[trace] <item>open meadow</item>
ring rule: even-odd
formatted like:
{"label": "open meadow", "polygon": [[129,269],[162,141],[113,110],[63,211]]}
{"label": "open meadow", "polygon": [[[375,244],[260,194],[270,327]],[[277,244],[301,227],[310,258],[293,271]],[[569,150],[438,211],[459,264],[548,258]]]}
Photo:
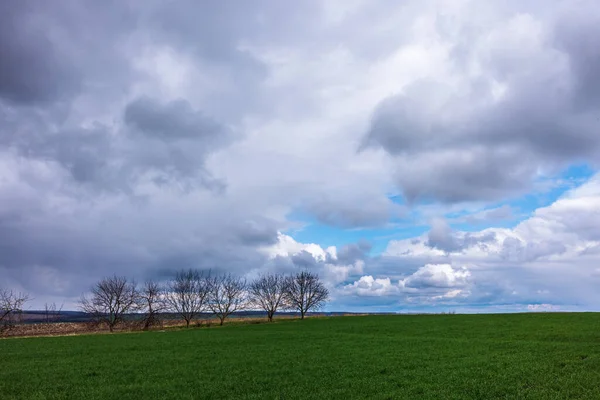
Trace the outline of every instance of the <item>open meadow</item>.
{"label": "open meadow", "polygon": [[484,399],[491,398],[514,399],[600,399],[600,313],[549,314],[361,316],[283,320],[270,324],[231,324],[223,326],[146,332],[54,337],[0,339],[0,399],[236,399],[398,399]]}

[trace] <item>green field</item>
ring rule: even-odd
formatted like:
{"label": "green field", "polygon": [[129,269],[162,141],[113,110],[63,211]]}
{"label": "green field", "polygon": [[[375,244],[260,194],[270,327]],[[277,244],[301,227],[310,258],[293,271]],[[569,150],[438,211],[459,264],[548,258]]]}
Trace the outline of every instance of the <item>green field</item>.
{"label": "green field", "polygon": [[600,399],[600,314],[449,315],[340,317],[282,321],[271,324],[252,324],[170,331],[104,335],[10,339],[0,340],[0,399],[160,399],[164,398],[185,399],[249,398],[256,399],[367,399],[425,398],[436,399],[538,398],[545,399]]}

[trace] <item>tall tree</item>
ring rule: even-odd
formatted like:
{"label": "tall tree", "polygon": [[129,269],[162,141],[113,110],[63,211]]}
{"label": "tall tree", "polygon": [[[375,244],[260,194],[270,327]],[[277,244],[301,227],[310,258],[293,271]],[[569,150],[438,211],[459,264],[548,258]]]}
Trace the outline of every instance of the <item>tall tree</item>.
{"label": "tall tree", "polygon": [[266,311],[269,322],[272,322],[274,315],[280,307],[284,306],[284,302],[286,291],[286,278],[280,274],[270,274],[261,276],[252,282],[249,287],[250,300],[253,305],[261,308]]}
{"label": "tall tree", "polygon": [[80,301],[80,306],[81,310],[93,316],[98,322],[107,324],[111,333],[114,328],[124,320],[124,316],[128,313],[138,310],[139,306],[139,295],[134,281],[130,281],[125,277],[115,276],[104,278],[95,284],[91,289],[91,297],[87,298],[84,294]]}
{"label": "tall tree", "polygon": [[329,295],[329,291],[320,281],[318,275],[312,273],[307,271],[303,271],[287,278],[285,299],[290,307],[299,311],[301,315],[301,319],[304,319],[305,315],[308,311],[318,309],[322,307],[328,299]]}
{"label": "tall tree", "polygon": [[171,310],[179,315],[186,323],[186,327],[189,327],[191,321],[200,313],[204,310],[210,286],[210,272],[206,274],[197,270],[190,269],[179,271],[173,279],[168,283],[165,295],[165,299],[168,306]]}
{"label": "tall tree", "polygon": [[210,287],[208,307],[219,319],[221,325],[223,325],[225,319],[234,312],[244,310],[247,305],[247,285],[244,279],[228,274],[223,274],[212,279]]}
{"label": "tall tree", "polygon": [[0,332],[13,328],[15,324],[19,322],[23,309],[24,304],[29,300],[29,295],[11,290],[0,288]]}

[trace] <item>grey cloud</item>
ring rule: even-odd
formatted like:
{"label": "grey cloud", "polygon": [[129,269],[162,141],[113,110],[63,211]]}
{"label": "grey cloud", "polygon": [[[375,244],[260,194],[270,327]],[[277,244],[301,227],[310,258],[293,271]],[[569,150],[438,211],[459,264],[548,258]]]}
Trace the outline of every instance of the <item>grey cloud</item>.
{"label": "grey cloud", "polygon": [[98,123],[84,128],[80,127],[56,128],[62,118],[62,110],[52,109],[52,113],[29,108],[13,110],[0,105],[0,118],[4,123],[0,128],[0,143],[7,148],[16,150],[20,155],[29,159],[59,163],[78,183],[99,182],[103,180],[103,170],[112,157],[112,145],[108,127]]}
{"label": "grey cloud", "polygon": [[214,178],[210,172],[205,168],[205,159],[211,153],[231,143],[236,137],[230,129],[197,111],[193,109],[189,103],[183,100],[175,101],[163,104],[153,99],[145,97],[134,100],[127,105],[124,112],[125,122],[136,132],[140,132],[147,140],[136,140],[128,145],[126,152],[128,158],[135,163],[128,167],[136,174],[142,173],[145,168],[156,169],[160,172],[154,177],[156,183],[169,183],[172,179],[192,185],[195,180],[210,189],[222,192],[225,188],[225,182]]}
{"label": "grey cloud", "polygon": [[308,251],[301,251],[300,253],[289,255],[277,255],[270,259],[265,261],[263,265],[257,266],[259,270],[275,273],[288,274],[294,273],[300,270],[310,269],[315,271],[322,267],[322,263],[314,258]]}
{"label": "grey cloud", "polygon": [[379,195],[375,195],[368,197],[363,194],[359,196],[346,197],[342,199],[326,197],[317,200],[311,199],[309,204],[304,208],[317,218],[319,222],[332,226],[342,228],[360,228],[381,226],[387,223],[392,219],[404,215],[404,209],[386,197]]}
{"label": "grey cloud", "polygon": [[[176,269],[189,266],[242,273],[268,263],[258,247],[274,244],[280,223],[257,214],[252,198],[240,203],[217,202],[199,188],[222,193],[226,186],[225,179],[214,177],[206,165],[209,157],[238,138],[232,127],[263,93],[257,85],[266,77],[265,67],[240,47],[247,31],[233,29],[248,16],[242,9],[224,7],[220,21],[196,2],[186,7],[173,7],[163,2],[140,3],[109,1],[103,3],[70,1],[53,4],[26,0],[0,4],[0,142],[3,148],[0,157],[0,171],[7,180],[0,191],[0,236],[2,240],[0,276],[37,296],[57,295],[76,297],[100,276],[116,272],[140,279],[150,276],[167,276]],[[192,54],[201,77],[215,86],[209,90],[194,82],[200,96],[173,101],[166,99],[148,75],[139,69],[139,57],[157,46],[177,52]],[[173,32],[185,28],[201,29],[210,26],[206,32]],[[168,13],[176,13],[188,22],[172,17]],[[210,117],[217,112],[219,121]]]}
{"label": "grey cloud", "polygon": [[502,248],[500,252],[501,257],[506,260],[516,262],[530,262],[547,256],[563,254],[567,249],[563,243],[556,241],[547,241],[529,242],[525,243],[518,238],[508,237],[502,242]]}
{"label": "grey cloud", "polygon": [[557,26],[554,37],[558,47],[569,54],[571,68],[577,90],[577,104],[583,107],[594,109],[600,102],[600,49],[600,8],[596,2],[587,2],[582,5],[569,4],[558,19]]}
{"label": "grey cloud", "polygon": [[[461,56],[469,62],[457,65],[459,71],[471,62],[479,62],[484,70],[478,78],[465,78],[459,88],[437,81],[425,80],[410,85],[400,94],[383,101],[375,111],[361,150],[371,147],[382,148],[396,159],[396,181],[408,200],[432,199],[450,203],[465,201],[501,199],[521,192],[530,187],[539,167],[560,167],[573,160],[598,161],[600,150],[597,112],[593,111],[600,104],[595,76],[600,55],[599,46],[595,46],[597,13],[582,19],[573,16],[570,9],[558,28],[550,21],[536,20],[526,15],[516,16],[493,30],[489,36],[471,37],[469,51]],[[517,26],[524,31],[537,29],[541,23],[542,33],[532,32],[525,43],[511,26]],[[496,98],[496,81],[504,84],[504,97]]]}
{"label": "grey cloud", "polygon": [[318,262],[310,252],[303,250],[298,253],[294,254],[290,257],[291,260],[294,265],[300,268],[311,268],[316,266]]}
{"label": "grey cloud", "polygon": [[180,140],[201,140],[208,146],[214,146],[220,142],[227,142],[232,134],[224,126],[194,110],[186,100],[178,100],[163,104],[148,97],[143,97],[134,100],[127,105],[124,112],[125,122],[149,137],[169,142]]}
{"label": "grey cloud", "polygon": [[62,50],[43,29],[35,26],[44,21],[36,11],[42,4],[25,1],[17,2],[3,2],[0,6],[0,96],[17,103],[25,104],[43,102],[55,99],[66,93],[74,91],[78,83],[77,71],[72,69],[68,59]]}
{"label": "grey cloud", "polygon": [[335,262],[346,265],[352,264],[358,260],[363,260],[367,259],[372,248],[371,243],[366,240],[362,240],[358,242],[346,245],[342,247],[337,252],[337,259]]}
{"label": "grey cloud", "polygon": [[445,220],[438,219],[433,221],[431,229],[427,235],[428,238],[426,244],[427,246],[441,250],[447,253],[460,252],[466,249],[477,245],[480,246],[485,246],[487,242],[495,242],[496,236],[494,232],[488,232],[481,234],[474,234],[467,232],[454,232],[451,227],[447,224]]}
{"label": "grey cloud", "polygon": [[24,105],[44,107],[54,102],[69,102],[76,95],[86,91],[86,96],[92,94],[97,100],[108,101],[109,95],[126,90],[132,82],[132,71],[122,51],[140,15],[121,2],[110,0],[102,4],[67,0],[60,3],[52,3],[24,0],[17,2],[2,3],[0,12],[0,96],[19,107]]}
{"label": "grey cloud", "polygon": [[39,141],[35,142],[31,140],[26,146],[21,148],[21,152],[31,157],[58,162],[68,171],[76,182],[97,184],[106,188],[111,185],[111,179],[115,178],[114,173],[109,170],[113,153],[112,144],[108,136],[107,127],[98,125],[87,129],[71,130],[46,134],[38,137]]}
{"label": "grey cloud", "polygon": [[245,221],[246,222],[236,221],[234,223],[237,232],[237,236],[240,242],[245,245],[272,245],[276,243],[278,238],[278,232],[276,224],[272,221],[265,218],[257,218]]}
{"label": "grey cloud", "polygon": [[[215,192],[222,192],[227,184],[221,179],[214,177],[205,165],[206,158],[212,153],[231,143],[237,138],[230,129],[195,110],[184,100],[163,104],[151,98],[135,99],[125,107],[124,116],[129,125],[121,130],[99,123],[84,127],[79,126],[56,129],[54,119],[46,115],[25,110],[16,112],[14,117],[7,112],[4,119],[10,124],[0,131],[5,145],[17,149],[21,155],[33,159],[59,163],[72,177],[74,181],[94,190],[131,193],[141,180],[150,178],[157,186],[177,185],[186,191],[196,187],[203,187]],[[18,124],[19,118],[32,117],[30,122]]]}
{"label": "grey cloud", "polygon": [[462,247],[457,238],[453,234],[452,230],[449,225],[442,220],[436,220],[432,222],[432,227],[428,234],[428,239],[426,245],[430,247],[439,249],[448,252],[453,252],[461,249]]}
{"label": "grey cloud", "polygon": [[289,46],[305,40],[311,30],[303,29],[305,18],[314,15],[318,8],[315,2],[309,1],[295,4],[292,16],[287,6],[277,1],[269,0],[247,3],[200,2],[185,0],[176,7],[167,2],[157,0],[145,13],[144,27],[151,41],[173,48],[196,59],[200,80],[206,79],[205,74],[213,76],[221,84],[214,88],[203,85],[200,97],[206,97],[205,107],[218,118],[228,118],[235,122],[250,111],[269,115],[280,102],[287,101],[285,95],[278,99],[278,103],[274,103],[270,97],[272,93],[265,93],[264,81],[269,77],[269,71],[266,65],[244,46],[251,44],[260,48],[277,45]]}
{"label": "grey cloud", "polygon": [[[111,273],[126,274],[139,280],[150,278],[167,278],[180,268],[198,268],[218,272],[227,271],[242,274],[267,264],[267,256],[257,251],[257,247],[273,244],[272,221],[255,220],[251,223],[237,223],[232,219],[225,230],[221,229],[222,220],[205,217],[202,231],[196,231],[197,221],[175,221],[168,223],[162,217],[153,215],[157,210],[156,206],[144,206],[140,209],[133,205],[122,204],[123,213],[131,215],[134,221],[119,218],[112,213],[101,222],[93,215],[100,210],[89,205],[66,215],[65,210],[54,216],[48,212],[51,206],[38,203],[25,208],[22,204],[5,204],[0,215],[0,238],[2,243],[0,255],[0,273],[5,279],[18,281],[25,290],[41,295],[61,295],[65,297],[76,297],[98,278]],[[53,276],[62,284],[53,286],[42,280],[45,275]],[[92,215],[86,215],[84,208],[93,209]],[[49,197],[48,202],[53,203],[56,199]]]}

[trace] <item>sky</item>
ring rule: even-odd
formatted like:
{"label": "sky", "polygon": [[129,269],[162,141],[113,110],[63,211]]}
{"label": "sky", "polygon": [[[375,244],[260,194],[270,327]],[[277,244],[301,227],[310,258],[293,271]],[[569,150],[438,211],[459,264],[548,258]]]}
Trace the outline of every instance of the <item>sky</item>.
{"label": "sky", "polygon": [[79,297],[97,280],[117,273],[143,283],[146,279],[165,280],[182,268],[210,269],[215,273],[231,272],[251,280],[264,273],[292,273],[306,269],[318,274],[330,291],[329,311],[384,312],[496,312],[600,310],[600,3],[594,0],[428,0],[228,1],[154,0],[60,1],[23,0],[0,2],[0,286],[29,293],[34,310],[51,301],[76,310]]}

